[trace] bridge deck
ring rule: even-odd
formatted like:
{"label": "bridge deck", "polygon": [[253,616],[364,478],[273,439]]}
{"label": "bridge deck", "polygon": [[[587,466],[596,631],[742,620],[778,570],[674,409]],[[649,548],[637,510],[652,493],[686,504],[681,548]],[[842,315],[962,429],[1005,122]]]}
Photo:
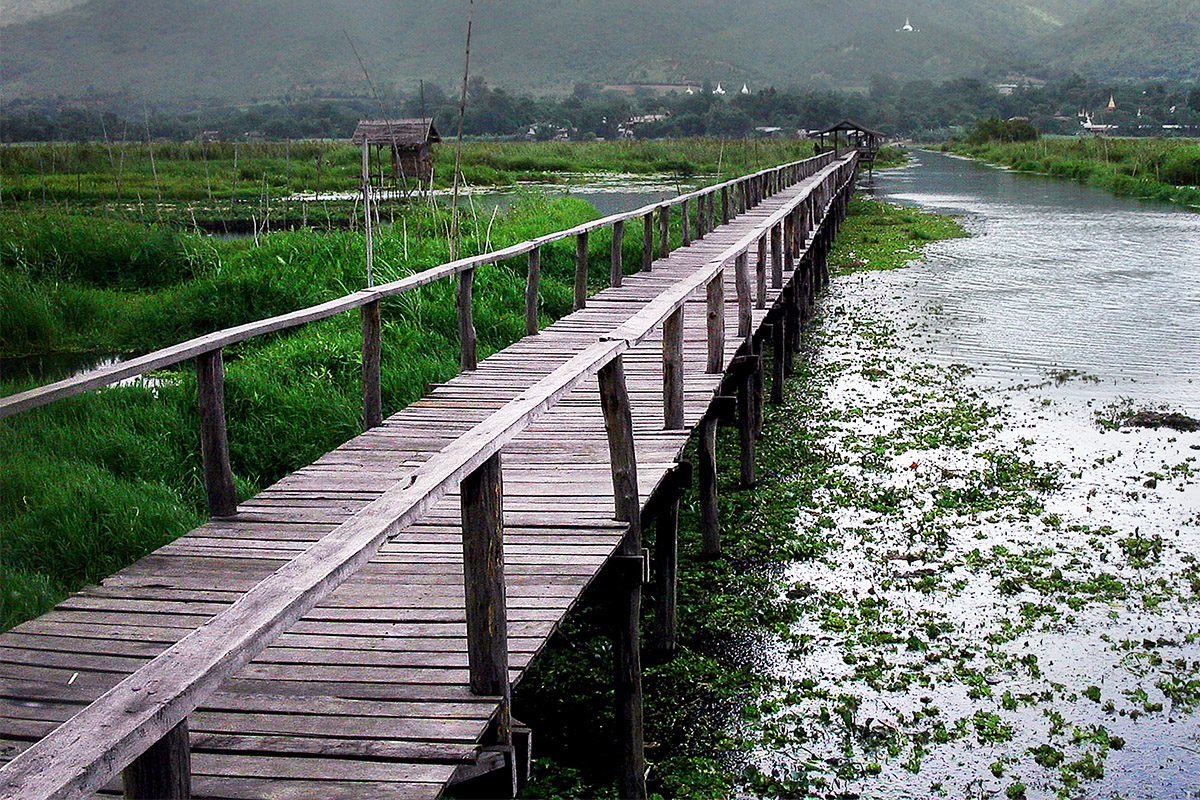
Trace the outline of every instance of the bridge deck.
{"label": "bridge deck", "polygon": [[[626,320],[651,300],[747,234],[754,226],[816,181],[813,177],[780,192],[705,236],[588,300],[586,307],[497,353],[399,413],[241,504],[235,518],[210,521],[102,582],[73,595],[47,614],[0,635],[0,765],[6,762],[390,488],[463,432]],[[232,798],[436,798],[460,764],[471,763],[498,702],[469,693],[458,495],[445,497],[422,521],[394,537],[371,562],[244,668],[190,717],[194,796]],[[613,521],[612,478],[596,382],[593,378],[533,424],[503,453],[505,565],[512,681],[522,673],[617,547],[626,526]],[[661,332],[625,355],[643,503],[679,458],[692,428],[707,410],[723,376],[706,374],[705,300],[701,289],[685,310],[685,431],[662,430]],[[731,269],[726,271],[726,328],[737,330],[737,297]],[[726,365],[741,343],[735,335],[726,336]],[[755,329],[767,312],[755,310]],[[779,291],[768,289],[768,309]]]}

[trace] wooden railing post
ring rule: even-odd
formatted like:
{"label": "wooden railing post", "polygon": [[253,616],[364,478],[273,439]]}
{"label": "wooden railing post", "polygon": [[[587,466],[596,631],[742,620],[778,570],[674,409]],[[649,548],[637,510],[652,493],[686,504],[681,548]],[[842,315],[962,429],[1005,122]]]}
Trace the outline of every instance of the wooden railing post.
{"label": "wooden railing post", "polygon": [[538,314],[539,306],[539,293],[541,262],[541,250],[539,246],[528,253],[528,267],[525,297],[525,329],[526,335],[537,334],[540,328]]}
{"label": "wooden railing post", "polygon": [[691,237],[689,221],[689,204],[686,199],[681,202],[680,207],[681,218],[680,222],[681,234],[681,244],[684,248],[691,245]]}
{"label": "wooden railing post", "polygon": [[766,261],[767,237],[764,233],[758,238],[757,243],[755,270],[755,276],[756,292],[755,307],[763,310],[766,306],[767,287],[766,276]]}
{"label": "wooden railing post", "polygon": [[642,565],[636,565],[636,574],[628,566],[641,561],[641,527],[636,458],[631,411],[622,360],[619,355],[598,371],[600,396],[609,448],[617,520],[628,522],[630,527],[619,549],[620,582],[613,589],[613,642],[615,713],[620,755],[618,770],[618,797],[639,800],[646,798],[642,678],[640,646],[640,624]]}
{"label": "wooden railing post", "polygon": [[752,328],[752,313],[753,301],[748,261],[748,253],[744,251],[735,257],[735,284],[737,293],[738,311],[738,339],[745,339],[750,336]]}
{"label": "wooden railing post", "polygon": [[728,186],[723,186],[721,189],[721,210],[720,217],[722,226],[730,221],[730,203],[729,190]]}
{"label": "wooden railing post", "polygon": [[218,348],[196,356],[197,385],[200,426],[201,451],[209,515],[215,517],[228,517],[236,514],[236,495],[229,455],[224,405],[224,371],[222,350]]}
{"label": "wooden railing post", "polygon": [[616,221],[611,228],[610,271],[610,287],[621,287],[623,280],[623,253],[624,221]]}
{"label": "wooden railing post", "polygon": [[720,374],[724,369],[725,320],[724,313],[724,270],[720,270],[708,283],[706,292],[707,310],[707,360],[706,373],[711,374]]}
{"label": "wooden railing post", "polygon": [[683,349],[684,307],[680,306],[663,322],[663,373],[664,425],[667,430],[680,430],[684,428],[684,368]]}
{"label": "wooden railing post", "polygon": [[511,738],[510,693],[503,541],[503,490],[501,456],[496,452],[461,482],[461,502],[466,618],[470,690],[473,694],[502,698],[499,725],[499,740],[506,745]]}
{"label": "wooden railing post", "polygon": [[587,298],[589,261],[588,256],[588,232],[584,231],[576,236],[576,248],[574,294],[574,300],[573,307],[575,311],[585,308]]}
{"label": "wooden railing post", "polygon": [[659,208],[659,236],[658,255],[660,259],[664,259],[668,257],[670,252],[669,229],[670,207],[666,205]]}
{"label": "wooden railing post", "polygon": [[782,254],[782,222],[771,227],[770,236],[772,288],[781,289],[783,285],[784,268]]}
{"label": "wooden railing post", "polygon": [[473,319],[473,288],[475,271],[474,267],[462,270],[459,274],[457,298],[458,324],[461,350],[460,355],[460,366],[463,371],[470,371],[476,369],[477,359],[476,331]]}
{"label": "wooden railing post", "polygon": [[125,800],[191,800],[191,757],[188,724],[186,719],[169,731],[125,768],[122,774]]}
{"label": "wooden railing post", "polygon": [[382,424],[381,375],[381,312],[379,300],[365,304],[361,309],[362,339],[362,362],[363,430],[368,430]]}
{"label": "wooden railing post", "polygon": [[654,214],[652,210],[643,217],[643,237],[642,260],[642,271],[651,271],[654,254]]}

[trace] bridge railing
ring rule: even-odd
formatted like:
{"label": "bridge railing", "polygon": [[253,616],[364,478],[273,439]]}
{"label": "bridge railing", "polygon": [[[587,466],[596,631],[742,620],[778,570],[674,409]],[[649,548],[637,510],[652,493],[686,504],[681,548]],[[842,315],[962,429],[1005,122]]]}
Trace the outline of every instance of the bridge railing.
{"label": "bridge railing", "polygon": [[588,238],[594,231],[611,228],[610,285],[622,284],[624,224],[641,218],[643,225],[642,269],[649,270],[655,257],[668,256],[672,209],[678,209],[676,224],[683,246],[782,188],[806,177],[834,161],[835,153],[826,154],[770,168],[623,213],[619,213],[484,254],[464,258],[306,308],[210,333],[135,358],[0,399],[0,419],[72,396],[194,359],[197,376],[201,450],[209,514],[217,518],[236,514],[236,497],[229,455],[224,406],[224,348],[243,341],[361,308],[362,326],[362,382],[364,430],[382,423],[380,301],[447,278],[458,276],[457,307],[461,368],[472,371],[477,362],[472,294],[476,268],[527,254],[528,258],[525,312],[526,334],[537,333],[541,251],[545,245],[573,237],[576,241],[574,309],[586,306],[588,269]]}
{"label": "bridge railing", "polygon": [[[670,288],[626,322],[450,443],[391,489],[254,587],[223,611],[164,651],[0,769],[0,799],[13,800],[89,797],[122,772],[128,797],[187,797],[191,780],[187,717],[237,671],[369,561],[389,538],[410,525],[455,487],[461,488],[470,686],[472,693],[500,699],[501,714],[506,713],[509,685],[500,473],[501,449],[566,395],[594,376],[598,381],[609,446],[616,519],[630,525],[617,557],[641,559],[640,508],[631,411],[621,356],[663,326],[664,427],[683,428],[682,317],[689,296],[706,286],[709,373],[722,372],[726,342],[723,293],[725,269],[734,265],[739,306],[739,339],[750,339],[752,303],[762,306],[767,241],[772,246],[772,284],[778,289],[809,235],[826,243],[848,196],[857,159],[853,154],[839,160],[824,157],[762,172],[691,196],[695,198],[738,189],[738,208],[795,178],[817,176],[816,182],[706,264],[698,273]],[[206,345],[186,343],[177,348],[220,347],[211,341],[229,343],[253,325],[204,337]],[[490,254],[456,263],[460,273],[496,257]],[[757,299],[749,274],[750,254],[757,254]],[[397,292],[395,283],[375,291]],[[554,236],[581,235],[578,228]],[[670,205],[655,204],[647,216]]]}

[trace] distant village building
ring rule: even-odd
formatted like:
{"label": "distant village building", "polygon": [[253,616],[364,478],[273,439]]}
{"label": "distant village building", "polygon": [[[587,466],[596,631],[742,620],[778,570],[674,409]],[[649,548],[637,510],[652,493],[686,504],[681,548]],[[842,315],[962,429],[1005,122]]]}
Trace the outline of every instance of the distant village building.
{"label": "distant village building", "polygon": [[632,139],[636,128],[641,125],[662,122],[668,119],[670,115],[669,113],[662,113],[658,114],[652,114],[632,116],[624,123],[618,126],[618,137],[624,139]]}
{"label": "distant village building", "polygon": [[397,183],[402,184],[411,179],[428,181],[433,175],[433,145],[441,141],[440,135],[434,126],[432,118],[410,118],[385,120],[360,120],[351,138],[355,146],[373,148],[379,158],[386,149],[391,153],[389,177]]}
{"label": "distant village building", "polygon": [[221,141],[221,135],[219,131],[215,130],[207,130],[201,132],[194,137],[194,141],[200,143],[211,143]]}
{"label": "distant village building", "polygon": [[775,126],[759,126],[754,129],[757,135],[762,138],[780,138],[783,128]]}

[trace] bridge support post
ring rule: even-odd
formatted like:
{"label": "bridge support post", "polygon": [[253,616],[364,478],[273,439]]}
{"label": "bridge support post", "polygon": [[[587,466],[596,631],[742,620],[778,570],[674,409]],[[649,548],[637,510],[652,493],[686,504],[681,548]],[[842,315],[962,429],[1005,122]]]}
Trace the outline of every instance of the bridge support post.
{"label": "bridge support post", "polygon": [[586,307],[588,274],[589,270],[588,244],[589,236],[588,231],[576,235],[576,254],[575,265],[574,298],[573,307],[575,311]]}
{"label": "bridge support post", "polygon": [[191,800],[191,767],[188,723],[186,719],[177,725],[138,757],[123,771],[124,797],[128,800]]}
{"label": "bridge support post", "polygon": [[718,421],[713,414],[707,414],[700,423],[698,442],[698,484],[701,512],[702,553],[707,556],[719,556],[721,552],[721,544],[718,509],[718,488],[716,462],[716,432]]}
{"label": "bridge support post", "polygon": [[730,204],[729,187],[724,185],[721,189],[721,210],[720,217],[722,226],[730,221]]}
{"label": "bridge support post", "polygon": [[379,301],[374,301],[361,307],[362,340],[361,344],[362,358],[361,377],[363,401],[363,430],[369,430],[382,424],[381,381],[381,314]]}
{"label": "bridge support post", "polygon": [[538,308],[539,304],[539,292],[541,261],[541,248],[535,248],[528,253],[527,259],[528,263],[527,280],[525,296],[525,329],[526,335],[532,335],[538,333],[539,329]]}
{"label": "bridge support post", "polygon": [[460,366],[463,371],[470,371],[475,370],[477,365],[476,331],[473,319],[473,286],[475,274],[475,268],[470,268],[459,272],[457,296],[458,323],[460,340]]}
{"label": "bridge support post", "polygon": [[652,634],[652,648],[657,657],[664,660],[669,659],[677,648],[678,526],[681,495],[691,485],[692,476],[691,463],[681,462],[668,472],[647,507],[647,513],[654,514],[655,536],[653,575],[655,602],[654,622]]}
{"label": "bridge support post", "polygon": [[754,370],[751,376],[751,391],[753,426],[753,434],[756,440],[761,437],[764,424],[764,390],[763,341],[767,332],[763,331],[763,336],[752,338],[751,342],[754,356]]}
{"label": "bridge support post", "polygon": [[785,325],[782,314],[777,316],[771,327],[772,355],[772,373],[771,402],[776,405],[782,404],[784,399],[783,385],[784,381],[784,356],[783,358]]}
{"label": "bridge support post", "polygon": [[[737,404],[738,408],[737,416],[740,450],[740,487],[745,488],[753,488],[756,483],[755,459],[756,455],[756,425],[753,394],[755,365],[751,364],[739,377],[738,384]],[[752,355],[748,357],[752,361],[756,358]]]}
{"label": "bridge support post", "polygon": [[696,238],[701,239],[705,236],[707,231],[706,224],[706,214],[707,194],[701,193],[696,199]]}
{"label": "bridge support post", "polygon": [[236,514],[236,495],[229,455],[224,403],[224,377],[223,358],[221,348],[197,355],[196,362],[198,401],[200,424],[201,452],[209,514],[213,517],[228,517]]}
{"label": "bridge support post", "polygon": [[624,221],[616,221],[611,228],[610,269],[610,287],[621,287],[623,280],[623,253]]}
{"label": "bridge support post", "polygon": [[691,237],[689,221],[689,204],[687,200],[683,200],[680,205],[680,215],[681,243],[684,248],[691,245]]}
{"label": "bridge support post", "polygon": [[651,271],[654,254],[654,214],[652,210],[643,217],[643,237],[642,260],[642,271]]}
{"label": "bridge support post", "polygon": [[792,342],[795,336],[797,292],[798,288],[794,280],[788,284],[783,293],[783,302],[781,312],[781,322],[783,326],[782,352],[778,355],[782,357],[784,377],[791,377],[794,371]]}
{"label": "bridge support post", "polygon": [[622,359],[618,356],[598,372],[600,395],[609,447],[617,519],[630,524],[617,556],[613,559],[617,580],[613,592],[613,625],[615,712],[620,752],[618,771],[618,789],[620,798],[646,799],[642,680],[640,645],[640,612],[644,562],[642,558],[640,508],[632,419]]}

